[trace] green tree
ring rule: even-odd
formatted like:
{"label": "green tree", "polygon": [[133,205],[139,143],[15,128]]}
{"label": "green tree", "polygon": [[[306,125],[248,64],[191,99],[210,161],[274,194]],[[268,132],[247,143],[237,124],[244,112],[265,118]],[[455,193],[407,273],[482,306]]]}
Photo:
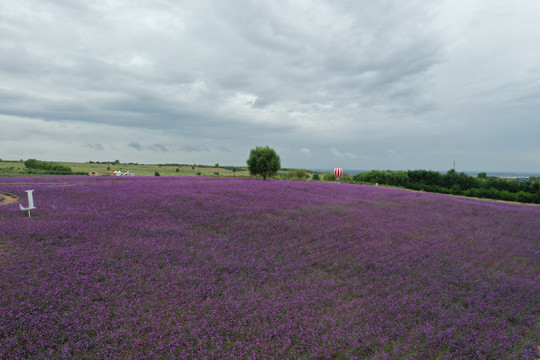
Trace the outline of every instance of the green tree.
{"label": "green tree", "polygon": [[263,176],[263,181],[268,177],[275,175],[281,167],[279,155],[273,149],[268,146],[262,147],[258,146],[250,151],[250,155],[247,161],[248,169],[252,175],[259,175]]}
{"label": "green tree", "polygon": [[39,161],[35,159],[29,159],[24,162],[26,168],[32,169],[36,169],[40,168],[40,161]]}
{"label": "green tree", "polygon": [[307,175],[307,170],[303,169],[295,169],[292,173],[293,177],[299,179],[299,180],[303,180],[306,179]]}

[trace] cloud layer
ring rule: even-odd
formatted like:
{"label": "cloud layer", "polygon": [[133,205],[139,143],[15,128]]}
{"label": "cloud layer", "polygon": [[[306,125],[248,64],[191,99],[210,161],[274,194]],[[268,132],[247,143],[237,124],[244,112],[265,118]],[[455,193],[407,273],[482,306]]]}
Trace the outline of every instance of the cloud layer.
{"label": "cloud layer", "polygon": [[[493,170],[533,170],[539,160],[540,62],[540,4],[525,0],[509,3],[483,0],[422,2],[384,1],[284,1],[255,0],[230,3],[215,0],[187,1],[96,1],[68,0],[52,2],[21,0],[0,5],[0,121],[6,131],[0,133],[3,149],[2,158],[36,157],[45,159],[82,161],[120,159],[127,162],[244,163],[251,147],[269,145],[280,153],[284,167],[409,168],[448,169],[454,159],[466,169]],[[22,139],[14,143],[12,134],[25,132]],[[41,146],[28,142],[34,138]]]}

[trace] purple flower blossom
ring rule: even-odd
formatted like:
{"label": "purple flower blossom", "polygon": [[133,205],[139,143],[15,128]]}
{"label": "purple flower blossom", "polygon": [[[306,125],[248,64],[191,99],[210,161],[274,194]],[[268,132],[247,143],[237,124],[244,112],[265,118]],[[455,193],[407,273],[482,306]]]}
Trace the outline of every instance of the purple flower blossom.
{"label": "purple flower blossom", "polygon": [[535,359],[540,341],[539,271],[540,207],[475,200],[358,185],[220,178],[164,177],[108,178],[62,177],[54,178],[0,178],[0,189],[24,197],[24,190],[34,189],[35,209],[30,220],[17,204],[0,205],[0,359],[92,358],[106,359],[270,359],[274,358],[347,359]]}

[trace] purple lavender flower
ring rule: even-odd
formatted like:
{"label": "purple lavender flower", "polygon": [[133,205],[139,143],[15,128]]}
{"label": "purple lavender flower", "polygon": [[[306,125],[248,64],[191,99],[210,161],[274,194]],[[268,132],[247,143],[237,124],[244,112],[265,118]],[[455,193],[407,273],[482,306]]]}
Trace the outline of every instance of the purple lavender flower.
{"label": "purple lavender flower", "polygon": [[30,219],[14,204],[0,205],[0,359],[48,359],[52,358],[139,359],[173,358],[184,359],[427,359],[535,359],[540,342],[539,315],[540,206],[501,203],[357,185],[222,178],[176,177],[96,178],[83,177],[33,178],[0,178],[0,189],[23,197],[26,189],[34,189],[35,208]]}

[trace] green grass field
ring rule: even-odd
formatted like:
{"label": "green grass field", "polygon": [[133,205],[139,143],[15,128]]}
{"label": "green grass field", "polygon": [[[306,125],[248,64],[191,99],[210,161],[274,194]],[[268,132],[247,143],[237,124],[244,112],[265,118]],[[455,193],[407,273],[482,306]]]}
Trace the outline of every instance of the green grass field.
{"label": "green grass field", "polygon": [[[186,165],[176,166],[152,164],[127,164],[121,163],[117,164],[95,163],[57,162],[56,163],[70,167],[74,173],[107,172],[111,172],[117,170],[124,172],[132,172],[140,176],[154,176],[157,171],[162,176],[216,176],[239,177],[247,177],[251,175],[246,167],[235,166],[233,172],[233,166],[218,167],[207,165]],[[0,176],[20,176],[26,174],[25,162],[8,160],[0,161]],[[287,170],[280,170],[276,176],[287,177]]]}
{"label": "green grass field", "polygon": [[[75,172],[112,172],[112,170],[118,170],[124,172],[132,172],[137,175],[148,176],[154,176],[156,171],[162,176],[193,176],[197,175],[210,176],[249,176],[249,172],[246,167],[236,167],[236,172],[229,168],[200,165],[192,165],[174,166],[151,164],[122,164],[87,163],[65,162],[57,162],[57,163],[68,166]],[[7,175],[16,175],[20,176],[25,170],[24,162],[16,161],[9,161],[5,160],[0,162],[0,174]]]}

